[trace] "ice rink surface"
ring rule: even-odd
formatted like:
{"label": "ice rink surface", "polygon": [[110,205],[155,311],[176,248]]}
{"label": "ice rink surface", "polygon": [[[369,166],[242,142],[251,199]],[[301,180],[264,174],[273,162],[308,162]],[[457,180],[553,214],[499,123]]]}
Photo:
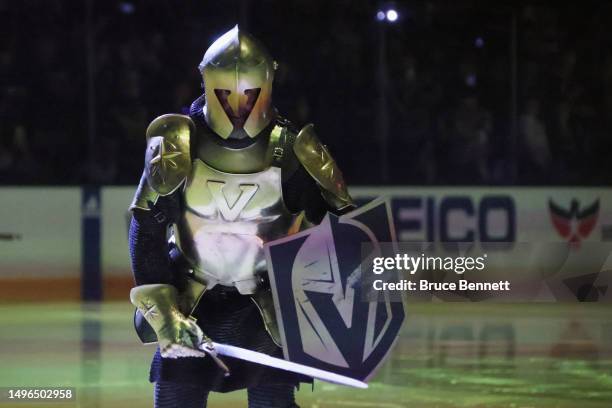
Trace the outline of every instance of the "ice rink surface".
{"label": "ice rink surface", "polygon": [[[304,408],[372,407],[377,408],[412,407],[509,407],[608,408],[612,406],[612,306],[597,304],[539,304],[535,305],[426,303],[410,305],[408,317],[392,356],[378,373],[368,390],[357,390],[320,383],[315,384],[314,391],[307,385],[298,392],[298,403]],[[149,361],[154,348],[142,346],[133,333],[131,323],[132,308],[128,302],[81,305],[77,303],[12,304],[0,305],[0,387],[75,387],[78,401],[70,403],[0,403],[0,407],[122,407],[135,408],[152,406],[152,386],[147,382]],[[246,393],[238,392],[227,394],[214,394],[209,400],[209,407],[245,407]]]}

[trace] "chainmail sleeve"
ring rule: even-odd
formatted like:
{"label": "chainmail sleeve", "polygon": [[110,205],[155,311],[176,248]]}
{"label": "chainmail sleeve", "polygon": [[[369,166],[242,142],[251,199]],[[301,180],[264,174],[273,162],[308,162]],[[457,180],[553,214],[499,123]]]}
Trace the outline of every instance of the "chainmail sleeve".
{"label": "chainmail sleeve", "polygon": [[133,274],[136,285],[159,283],[172,284],[173,278],[170,266],[169,248],[167,238],[168,228],[176,218],[179,209],[178,199],[175,194],[167,197],[160,197],[155,205],[149,201],[150,210],[134,209],[132,219],[130,224],[128,240]]}
{"label": "chainmail sleeve", "polygon": [[288,209],[295,213],[300,211],[304,211],[307,220],[315,224],[319,224],[328,211],[340,216],[345,211],[337,210],[328,205],[315,181],[308,173],[301,164],[297,169],[283,184],[283,198]]}

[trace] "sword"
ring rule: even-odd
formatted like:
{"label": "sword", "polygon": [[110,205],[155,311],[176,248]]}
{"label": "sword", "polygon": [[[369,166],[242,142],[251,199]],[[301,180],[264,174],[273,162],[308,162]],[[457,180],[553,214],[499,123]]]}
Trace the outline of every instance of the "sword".
{"label": "sword", "polygon": [[201,344],[200,349],[209,355],[219,366],[224,371],[227,377],[229,374],[229,369],[217,355],[231,357],[254,363],[300,374],[320,380],[336,384],[349,386],[363,389],[368,388],[368,384],[364,382],[328,371],[273,357],[266,354],[234,346],[208,341]]}

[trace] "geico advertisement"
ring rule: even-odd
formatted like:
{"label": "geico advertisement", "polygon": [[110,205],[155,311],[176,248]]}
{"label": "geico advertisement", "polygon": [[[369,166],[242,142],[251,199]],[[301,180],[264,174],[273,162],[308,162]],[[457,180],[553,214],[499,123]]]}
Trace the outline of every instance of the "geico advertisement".
{"label": "geico advertisement", "polygon": [[[544,244],[555,242],[566,243],[573,253],[585,250],[585,242],[612,242],[612,189],[596,188],[477,188],[464,187],[436,188],[395,187],[391,188],[371,188],[357,187],[350,190],[357,203],[363,204],[376,197],[388,197],[391,203],[398,240],[440,243],[473,242],[484,250],[489,245],[524,243]],[[99,246],[101,262],[105,274],[129,274],[129,260],[127,248],[128,209],[135,187],[102,187],[97,195],[85,194],[80,187],[67,188],[0,188],[0,277],[31,275],[43,273],[47,276],[78,273],[83,242],[92,247]],[[85,225],[89,225],[86,240],[82,241]],[[94,222],[99,218],[99,228]]]}
{"label": "geico advertisement", "polygon": [[395,188],[356,188],[351,191],[360,204],[367,203],[372,197],[390,196],[398,240],[403,241],[448,242],[478,242],[485,246],[490,243],[530,242],[534,243],[565,242],[578,249],[583,241],[603,242],[612,240],[612,189],[592,188],[472,188],[463,187],[443,188],[422,188],[399,187]]}

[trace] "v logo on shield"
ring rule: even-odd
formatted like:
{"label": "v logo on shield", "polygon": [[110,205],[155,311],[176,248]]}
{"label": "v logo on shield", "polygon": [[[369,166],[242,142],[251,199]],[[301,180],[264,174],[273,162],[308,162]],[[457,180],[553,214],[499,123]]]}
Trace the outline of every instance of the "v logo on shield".
{"label": "v logo on shield", "polygon": [[225,186],[225,182],[207,180],[207,186],[224,220],[229,221],[235,221],[251,199],[252,199],[258,189],[259,186],[255,184],[240,184],[239,187],[241,191],[239,196],[235,199],[233,204],[228,203],[227,199],[223,191],[223,187]]}

